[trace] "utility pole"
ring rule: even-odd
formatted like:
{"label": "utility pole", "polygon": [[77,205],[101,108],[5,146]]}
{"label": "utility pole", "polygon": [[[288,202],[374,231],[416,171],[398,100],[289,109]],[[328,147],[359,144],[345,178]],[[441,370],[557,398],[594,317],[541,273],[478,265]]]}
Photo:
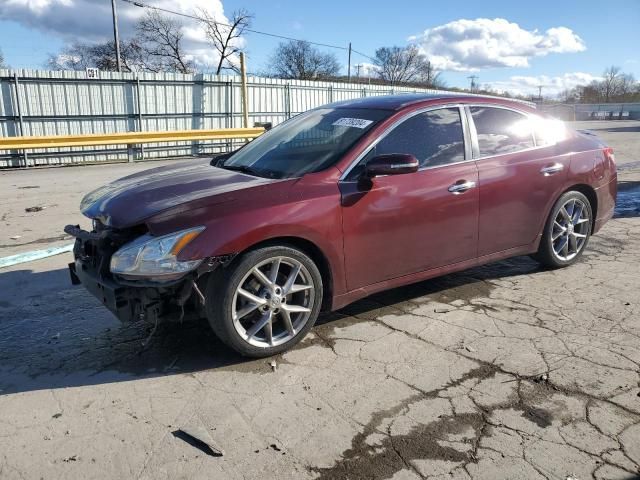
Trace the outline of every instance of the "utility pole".
{"label": "utility pole", "polygon": [[352,46],[351,42],[349,42],[348,53],[348,81],[350,81],[351,77],[351,60]]}
{"label": "utility pole", "polygon": [[241,83],[243,119],[243,127],[248,128],[249,119],[248,114],[248,94],[247,87],[246,64],[245,56],[244,52],[240,52],[241,78]]}
{"label": "utility pole", "polygon": [[360,70],[362,66],[362,64],[358,64],[356,65],[355,65],[357,73],[357,77],[359,78],[360,76]]}
{"label": "utility pole", "polygon": [[470,78],[470,92],[473,93],[473,92],[476,87],[477,86],[476,81],[479,77],[476,75],[472,75],[467,77],[469,80]]}
{"label": "utility pole", "polygon": [[112,8],[112,12],[114,35],[115,48],[117,67],[117,71],[120,72],[122,71],[120,45],[118,27],[117,11],[116,4],[116,0],[111,0]]}

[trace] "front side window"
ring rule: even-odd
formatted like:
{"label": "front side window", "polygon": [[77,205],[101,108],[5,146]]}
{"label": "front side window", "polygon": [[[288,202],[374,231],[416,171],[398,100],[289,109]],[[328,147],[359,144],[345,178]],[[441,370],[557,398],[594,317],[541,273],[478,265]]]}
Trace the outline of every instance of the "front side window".
{"label": "front side window", "polygon": [[271,178],[293,178],[322,170],[336,163],[351,146],[379,122],[390,116],[393,112],[384,110],[349,108],[318,108],[299,115],[265,133],[238,151],[218,166],[223,168]]}
{"label": "front side window", "polygon": [[514,152],[530,148],[534,146],[531,123],[527,116],[508,109],[489,107],[470,107],[471,114],[477,133],[480,157],[490,156]]}
{"label": "front side window", "polygon": [[459,108],[443,108],[420,113],[411,117],[396,127],[381,140],[349,174],[349,178],[355,178],[361,174],[368,160],[378,155],[397,153],[414,155],[419,162],[420,168],[427,168],[460,162],[465,160],[464,137]]}

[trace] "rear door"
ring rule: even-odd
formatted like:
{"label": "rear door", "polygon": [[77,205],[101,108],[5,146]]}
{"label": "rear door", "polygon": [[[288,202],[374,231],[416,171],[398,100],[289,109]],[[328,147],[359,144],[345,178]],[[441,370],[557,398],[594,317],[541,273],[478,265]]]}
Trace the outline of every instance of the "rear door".
{"label": "rear door", "polygon": [[[398,125],[383,137],[346,176],[340,186],[343,193],[343,222],[345,263],[348,288],[351,290],[401,276],[470,259],[476,257],[478,209],[477,169],[469,151],[465,151],[463,118],[458,107],[432,109],[415,114]],[[414,173],[377,177],[369,181],[361,177],[367,161],[378,154],[403,153],[414,155],[420,163],[420,170]]]}
{"label": "rear door", "polygon": [[530,244],[535,241],[549,212],[549,204],[562,186],[569,169],[569,155],[557,156],[555,145],[535,145],[534,125],[529,116],[515,110],[503,107],[483,105],[467,107],[474,144],[474,154],[477,158],[479,181],[479,195],[478,256],[482,256]]}

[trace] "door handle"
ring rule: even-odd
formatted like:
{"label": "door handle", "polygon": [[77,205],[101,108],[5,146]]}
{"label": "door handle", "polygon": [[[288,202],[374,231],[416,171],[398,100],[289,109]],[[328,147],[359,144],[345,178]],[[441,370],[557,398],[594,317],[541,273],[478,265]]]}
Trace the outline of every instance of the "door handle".
{"label": "door handle", "polygon": [[545,176],[549,176],[559,172],[563,170],[565,166],[559,163],[554,163],[554,164],[543,167],[539,172]]}
{"label": "door handle", "polygon": [[465,182],[458,183],[452,184],[454,185],[449,186],[448,191],[455,195],[463,193],[471,189],[476,187],[476,182],[470,181],[463,181]]}

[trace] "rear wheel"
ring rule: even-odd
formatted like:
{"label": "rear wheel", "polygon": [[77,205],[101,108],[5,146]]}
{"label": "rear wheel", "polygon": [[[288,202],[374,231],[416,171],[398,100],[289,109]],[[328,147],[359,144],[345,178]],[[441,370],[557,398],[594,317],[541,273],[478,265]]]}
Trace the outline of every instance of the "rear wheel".
{"label": "rear wheel", "polygon": [[242,355],[254,357],[265,357],[285,351],[300,341],[313,326],[321,309],[323,289],[320,272],[312,260],[302,251],[286,246],[274,246],[259,249],[246,254],[227,269],[213,275],[207,287],[206,303],[208,319],[214,331],[221,340]]}
{"label": "rear wheel", "polygon": [[589,201],[585,195],[577,191],[569,191],[562,195],[555,204],[547,220],[538,251],[533,257],[546,266],[553,268],[565,267],[574,263],[579,259],[587,245],[592,229],[592,209]]}

